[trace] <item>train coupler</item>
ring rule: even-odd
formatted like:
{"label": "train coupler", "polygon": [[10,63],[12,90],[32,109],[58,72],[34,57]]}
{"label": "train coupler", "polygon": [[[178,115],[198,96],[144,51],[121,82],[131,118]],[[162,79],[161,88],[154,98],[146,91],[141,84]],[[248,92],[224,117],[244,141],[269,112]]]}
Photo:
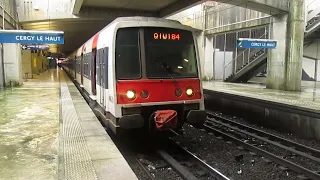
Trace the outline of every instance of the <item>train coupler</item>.
{"label": "train coupler", "polygon": [[177,116],[177,112],[174,110],[159,110],[154,113],[154,118],[155,128],[156,126],[157,130],[162,131],[171,129],[175,129],[177,126],[178,117]]}

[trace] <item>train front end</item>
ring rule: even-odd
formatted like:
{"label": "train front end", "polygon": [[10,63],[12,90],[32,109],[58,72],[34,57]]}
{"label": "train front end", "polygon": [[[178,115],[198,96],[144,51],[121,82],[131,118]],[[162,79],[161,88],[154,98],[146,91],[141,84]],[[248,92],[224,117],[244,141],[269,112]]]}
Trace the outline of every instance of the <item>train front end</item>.
{"label": "train front end", "polygon": [[121,116],[117,121],[120,128],[129,129],[146,127],[150,132],[159,131],[165,131],[169,129],[180,129],[185,122],[194,125],[200,125],[204,123],[206,116],[204,105],[202,87],[200,79],[200,64],[194,34],[189,30],[176,28],[158,27],[132,27],[128,28],[120,28],[117,30],[115,52],[115,63],[117,102],[119,108],[121,108]]}

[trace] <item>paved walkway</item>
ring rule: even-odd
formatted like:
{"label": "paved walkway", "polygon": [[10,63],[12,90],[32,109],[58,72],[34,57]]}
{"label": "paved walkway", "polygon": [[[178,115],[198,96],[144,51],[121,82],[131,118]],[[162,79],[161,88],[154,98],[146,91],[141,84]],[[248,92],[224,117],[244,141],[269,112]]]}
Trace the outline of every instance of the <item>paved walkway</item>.
{"label": "paved walkway", "polygon": [[320,110],[320,85],[313,82],[304,82],[302,88],[303,86],[303,92],[298,92],[280,91],[276,90],[266,89],[264,85],[252,84],[228,83],[223,82],[219,81],[203,81],[203,88],[209,90],[233,94],[248,97],[269,101],[301,107],[302,107],[314,110]]}

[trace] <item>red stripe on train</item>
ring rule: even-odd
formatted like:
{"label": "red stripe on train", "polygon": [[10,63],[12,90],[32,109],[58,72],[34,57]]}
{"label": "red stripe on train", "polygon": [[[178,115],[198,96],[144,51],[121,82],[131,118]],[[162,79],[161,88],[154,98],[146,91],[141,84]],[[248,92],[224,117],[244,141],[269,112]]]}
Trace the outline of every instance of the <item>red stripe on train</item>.
{"label": "red stripe on train", "polygon": [[99,33],[98,33],[94,36],[92,45],[92,49],[97,48],[98,41],[99,37]]}
{"label": "red stripe on train", "polygon": [[[153,80],[147,79],[143,80],[139,80],[121,80],[117,81],[116,90],[117,88],[117,100],[118,104],[126,104],[141,103],[158,102],[175,101],[188,100],[192,100],[201,99],[201,94],[200,83],[199,79],[176,79],[177,86],[172,79],[161,80],[157,79],[158,80]],[[136,93],[136,98],[133,100],[128,100],[126,94],[128,90],[134,90]],[[188,87],[192,87],[194,94],[191,98],[187,96],[186,91]],[[140,94],[143,90],[147,90],[149,94],[148,98],[142,98]],[[175,91],[177,88],[181,89],[182,95],[179,97],[176,96]]]}

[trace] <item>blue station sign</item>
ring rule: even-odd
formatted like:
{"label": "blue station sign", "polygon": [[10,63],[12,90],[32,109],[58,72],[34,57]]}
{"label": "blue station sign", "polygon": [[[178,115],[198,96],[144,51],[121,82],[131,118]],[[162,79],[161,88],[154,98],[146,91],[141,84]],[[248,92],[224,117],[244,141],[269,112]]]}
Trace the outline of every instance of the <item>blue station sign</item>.
{"label": "blue station sign", "polygon": [[24,50],[49,50],[50,48],[50,46],[48,45],[21,45],[21,48]]}
{"label": "blue station sign", "polygon": [[39,31],[19,30],[0,30],[0,43],[13,43],[32,44],[64,44],[64,32],[60,31]]}
{"label": "blue station sign", "polygon": [[272,49],[276,48],[277,44],[277,41],[268,39],[244,39],[241,38],[237,40],[237,47],[240,48],[263,48]]}

